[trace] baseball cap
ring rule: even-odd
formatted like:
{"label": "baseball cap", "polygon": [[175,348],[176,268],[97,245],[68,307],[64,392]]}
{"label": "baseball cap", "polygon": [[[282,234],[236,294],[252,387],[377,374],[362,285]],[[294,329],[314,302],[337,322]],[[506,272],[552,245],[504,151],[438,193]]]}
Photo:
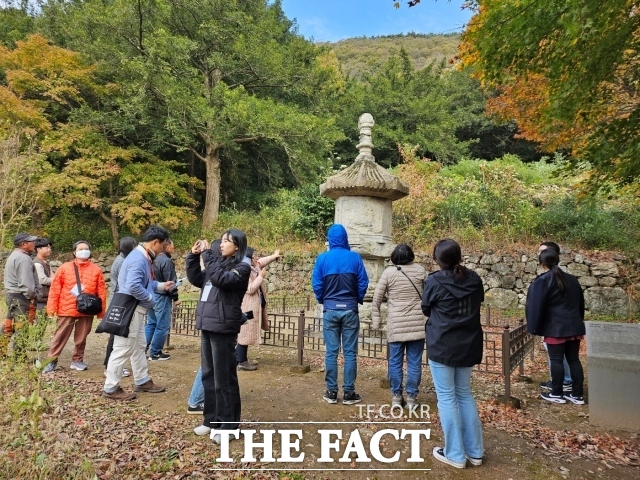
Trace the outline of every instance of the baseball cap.
{"label": "baseball cap", "polygon": [[34,242],[39,238],[36,236],[34,236],[27,233],[20,233],[15,236],[14,237],[13,241],[15,246],[19,246],[21,243],[26,242]]}
{"label": "baseball cap", "polygon": [[39,238],[35,241],[35,245],[36,249],[39,248],[49,246],[53,246],[53,243],[47,238]]}

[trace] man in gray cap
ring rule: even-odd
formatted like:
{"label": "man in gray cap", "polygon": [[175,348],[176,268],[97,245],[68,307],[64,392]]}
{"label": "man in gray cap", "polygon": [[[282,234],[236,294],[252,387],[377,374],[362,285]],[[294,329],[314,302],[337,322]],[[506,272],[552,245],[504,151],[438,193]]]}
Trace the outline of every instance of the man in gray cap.
{"label": "man in gray cap", "polygon": [[[6,291],[7,314],[4,324],[4,333],[7,338],[14,333],[14,322],[21,317],[27,317],[32,324],[36,310],[36,297],[40,290],[40,285],[38,281],[36,270],[30,255],[35,250],[35,242],[38,237],[23,233],[14,236],[14,249],[6,261],[4,272],[4,284]],[[0,343],[0,355],[6,354],[7,339]]]}

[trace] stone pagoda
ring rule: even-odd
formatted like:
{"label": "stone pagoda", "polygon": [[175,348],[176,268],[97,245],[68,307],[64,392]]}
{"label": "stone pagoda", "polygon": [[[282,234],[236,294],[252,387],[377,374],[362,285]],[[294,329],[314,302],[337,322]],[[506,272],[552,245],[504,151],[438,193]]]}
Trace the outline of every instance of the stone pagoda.
{"label": "stone pagoda", "polygon": [[410,190],[408,186],[375,162],[373,154],[372,131],[374,119],[368,112],[359,117],[358,124],[360,135],[358,147],[359,153],[352,165],[327,179],[320,187],[321,195],[335,200],[335,223],[340,223],[346,228],[351,248],[362,256],[370,281],[366,299],[370,301],[372,294],[385,266],[384,259],[389,258],[395,246],[392,239],[392,202],[408,195]]}

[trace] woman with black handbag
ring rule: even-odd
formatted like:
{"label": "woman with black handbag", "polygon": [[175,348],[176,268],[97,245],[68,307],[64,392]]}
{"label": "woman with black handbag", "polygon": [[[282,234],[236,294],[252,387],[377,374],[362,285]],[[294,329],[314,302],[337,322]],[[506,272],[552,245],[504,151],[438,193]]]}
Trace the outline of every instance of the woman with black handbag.
{"label": "woman with black handbag", "polygon": [[81,371],[89,369],[83,361],[86,339],[91,330],[94,315],[101,319],[104,314],[106,305],[106,285],[101,269],[90,260],[91,255],[90,244],[85,241],[79,241],[73,244],[74,260],[61,265],[56,272],[51,283],[47,305],[47,313],[49,317],[57,316],[57,328],[52,338],[48,356],[51,360],[42,373],[48,373],[54,371],[57,367],[58,359],[73,331],[75,345],[70,368]]}

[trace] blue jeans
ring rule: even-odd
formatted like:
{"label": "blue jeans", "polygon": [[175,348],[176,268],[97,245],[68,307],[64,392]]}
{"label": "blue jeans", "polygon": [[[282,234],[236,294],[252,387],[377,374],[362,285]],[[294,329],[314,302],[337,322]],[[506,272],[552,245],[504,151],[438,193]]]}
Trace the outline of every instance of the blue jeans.
{"label": "blue jeans", "polygon": [[406,392],[409,397],[416,397],[418,393],[421,379],[422,367],[422,356],[425,344],[425,339],[403,342],[392,342],[388,344],[389,351],[388,372],[390,383],[391,391],[394,396],[401,396],[403,391],[403,361],[406,350],[407,364]]}
{"label": "blue jeans", "polygon": [[167,295],[154,294],[154,307],[146,312],[148,319],[145,332],[147,348],[149,348],[149,356],[156,355],[161,353],[170,329],[171,321],[172,302],[171,298]]}
{"label": "blue jeans", "polygon": [[204,389],[202,381],[202,368],[200,367],[197,372],[195,377],[190,395],[188,401],[188,406],[194,407],[200,404],[204,403]]}
{"label": "blue jeans", "polygon": [[[572,383],[572,379],[569,365],[566,358],[563,358],[563,365],[564,369],[563,384],[568,384]],[[548,360],[550,375],[551,378],[553,378],[551,374],[552,367],[551,363],[551,359],[548,355]],[[544,347],[547,352],[548,352],[548,346],[544,341],[543,343]]]}
{"label": "blue jeans", "polygon": [[356,359],[358,346],[359,326],[359,317],[357,313],[350,310],[345,311],[327,310],[323,316],[323,333],[326,350],[325,359],[325,382],[329,391],[338,391],[338,370],[337,359],[341,344],[344,358],[343,389],[344,393],[355,393],[355,382],[357,375],[357,364]]}
{"label": "blue jeans", "polygon": [[444,454],[447,459],[459,463],[466,463],[466,456],[474,458],[482,458],[484,454],[482,427],[475,402],[470,389],[470,382],[472,367],[452,367],[429,360],[430,368],[437,396],[437,402],[438,412],[445,439]]}

